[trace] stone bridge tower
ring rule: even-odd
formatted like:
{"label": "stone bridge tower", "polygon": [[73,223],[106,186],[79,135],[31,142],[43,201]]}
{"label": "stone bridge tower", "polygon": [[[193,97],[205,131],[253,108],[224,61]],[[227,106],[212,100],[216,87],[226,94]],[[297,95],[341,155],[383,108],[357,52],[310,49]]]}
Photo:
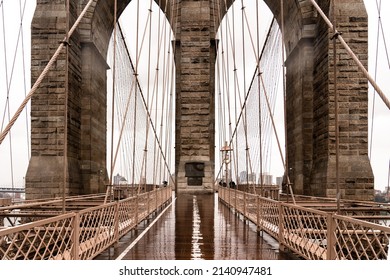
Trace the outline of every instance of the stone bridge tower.
{"label": "stone bridge tower", "polygon": [[[289,171],[295,193],[302,194],[335,197],[335,155],[334,94],[332,90],[332,33],[314,9],[309,0],[284,1],[284,19],[281,18],[280,1],[264,0],[279,22],[284,21],[285,33],[287,80],[287,144]],[[233,1],[201,0],[156,0],[167,14],[167,18],[173,18],[172,28],[177,31],[175,60],[176,66],[176,175],[177,191],[212,191],[214,182],[214,73],[217,45],[215,39],[215,31],[220,23],[213,18],[222,18]],[[108,67],[106,61],[109,42],[114,26],[113,21],[114,1],[96,0],[71,39],[68,73],[69,77],[68,130],[68,186],[66,190],[67,195],[93,193],[104,191],[103,182],[106,176],[106,72]],[[64,148],[62,142],[64,131],[63,125],[65,81],[64,76],[65,55],[62,54],[31,102],[32,142],[32,155],[26,178],[27,194],[29,198],[52,197],[61,193]],[[340,184],[343,197],[354,199],[373,199],[373,177],[367,154],[368,122],[367,80],[358,72],[357,68],[344,51],[340,49],[337,53],[340,85]],[[65,0],[37,0],[37,6],[32,24],[32,81],[36,79],[64,36],[66,27]],[[338,26],[344,38],[367,67],[367,17],[363,0],[335,1]],[[73,22],[88,0],[70,0],[71,18]],[[122,12],[131,0],[118,0],[118,17]],[[317,1],[328,15],[330,0]],[[176,10],[164,9],[171,6],[176,1]],[[219,8],[215,3],[226,3],[227,7],[222,4]]]}

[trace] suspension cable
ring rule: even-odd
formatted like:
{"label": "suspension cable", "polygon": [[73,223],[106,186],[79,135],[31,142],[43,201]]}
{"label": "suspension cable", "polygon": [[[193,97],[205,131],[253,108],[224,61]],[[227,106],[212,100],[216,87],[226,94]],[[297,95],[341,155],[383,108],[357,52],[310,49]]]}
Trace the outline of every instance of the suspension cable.
{"label": "suspension cable", "polygon": [[[284,124],[285,130],[285,153],[286,151],[285,162],[283,159],[283,164],[285,168],[285,171],[287,183],[287,191],[289,191],[292,197],[293,201],[294,205],[295,204],[295,200],[293,191],[291,183],[289,176],[289,164],[288,160],[287,129],[287,103],[286,88],[285,55],[284,57],[285,51],[285,36],[284,19],[285,21],[284,14],[284,0],[281,0],[281,19],[282,47],[282,57],[283,69],[283,83],[284,105],[284,116],[285,126]],[[278,140],[279,151],[280,149],[280,145]]]}
{"label": "suspension cable", "polygon": [[[153,99],[156,95],[156,107],[155,122],[157,125],[157,103],[159,78],[160,64],[160,56],[161,48],[159,47],[157,49],[157,54],[155,70],[154,85],[153,90],[152,102],[153,104]],[[153,185],[157,185],[157,179],[159,154],[155,152],[153,162]],[[157,34],[157,41],[159,46],[161,46],[161,41],[164,36],[161,36],[161,33],[165,34],[165,32],[161,32],[161,9],[159,9],[158,17]],[[162,139],[162,124],[163,120],[161,115],[160,130],[160,139]],[[153,150],[156,151],[157,149],[157,144],[155,139],[153,142]],[[150,36],[149,41],[149,48],[151,48],[151,42],[152,38]],[[161,0],[159,0],[159,7],[161,7]],[[165,41],[164,39],[164,51],[165,49]],[[163,88],[165,85],[163,80],[163,82]],[[165,92],[163,89],[163,93],[165,96]],[[165,57],[165,50],[164,52],[164,59]],[[150,60],[150,54],[149,56],[149,62]],[[163,109],[161,113],[163,114]],[[165,71],[162,72],[165,74]],[[149,88],[149,81],[148,86]],[[146,166],[145,169],[146,171]],[[145,177],[146,179],[146,174]]]}
{"label": "suspension cable", "polygon": [[[246,63],[245,58],[246,60],[245,41],[245,8],[243,0],[241,0],[241,22],[242,44],[242,49],[243,71],[243,92],[246,93]],[[249,188],[249,172],[251,172],[252,173],[250,169],[250,162],[249,145],[248,141],[247,120],[247,108],[246,106],[242,109],[244,109],[243,122],[244,126],[245,148],[246,170],[246,183]]]}
{"label": "suspension cable", "polygon": [[[379,5],[377,0],[376,0],[378,15],[378,23],[380,27],[381,32],[385,50],[387,62],[389,68],[390,70],[390,60],[389,53],[388,51],[386,38],[382,22],[381,13],[381,1]],[[379,34],[379,29],[378,32]]]}
{"label": "suspension cable", "polygon": [[[23,101],[11,120],[4,130],[0,133],[0,146],[7,135],[18,118],[28,102],[36,91],[54,63],[57,59],[65,45],[65,38],[60,44],[55,52],[34,84],[29,93]],[[95,0],[89,0],[89,1],[68,33],[68,37],[71,37],[85,15],[91,5]]]}
{"label": "suspension cable", "polygon": [[[145,109],[150,126],[152,129],[155,138],[157,142],[157,145],[164,160],[166,167],[171,175],[169,165],[163,152],[162,144],[158,138],[158,133],[155,127],[152,116],[150,108],[148,105],[144,94],[139,83],[138,76],[134,74],[135,78],[135,83],[133,84],[133,88],[135,87],[139,93],[141,98],[141,101]],[[127,58],[131,66],[133,73],[135,73],[135,67],[131,59],[130,53],[125,40],[122,41],[124,45]],[[118,29],[123,39],[124,39],[123,32],[120,24],[118,22]],[[133,141],[133,161],[135,161],[135,141]],[[123,117],[122,123],[126,123],[125,118],[127,117]],[[128,97],[126,104],[127,103],[131,102],[128,100],[132,97]],[[116,150],[117,154],[119,150],[119,144]],[[135,174],[135,167],[133,167],[133,174]],[[126,109],[128,112],[128,105],[126,105]],[[114,163],[115,167],[116,158],[115,156]],[[133,130],[135,131],[135,121]],[[173,178],[170,179],[174,182]],[[124,115],[127,115],[126,111]],[[123,131],[123,125],[121,129]],[[134,110],[135,112],[138,110]]]}
{"label": "suspension cable", "polygon": [[65,66],[64,71],[65,81],[64,104],[64,111],[63,113],[64,121],[63,150],[64,148],[63,159],[63,176],[62,197],[62,213],[64,214],[66,211],[65,199],[66,193],[66,189],[69,183],[67,179],[68,167],[68,110],[69,88],[69,73],[68,69],[69,65],[69,39],[70,17],[70,11],[69,0],[66,0],[65,6],[66,14],[66,28],[65,33],[66,31],[65,40]]}
{"label": "suspension cable", "polygon": [[3,128],[3,127],[7,112],[8,112],[9,115],[9,102],[10,104],[9,98],[10,88],[8,74],[8,66],[6,38],[5,15],[4,17],[4,6],[1,7],[2,17],[3,40],[4,56],[5,71],[5,75],[6,89],[7,93],[5,106],[2,124],[1,127],[2,130]]}
{"label": "suspension cable", "polygon": [[[388,51],[387,47],[386,38],[384,32],[381,15],[382,6],[382,2],[377,0],[376,1],[377,10],[378,16],[378,23],[377,30],[376,47],[375,68],[375,72],[374,76],[375,82],[377,79],[378,68],[379,50],[379,42],[380,34],[382,35],[387,61],[389,69],[390,69],[390,63]],[[373,142],[374,136],[374,128],[375,124],[374,122],[375,116],[375,112],[376,98],[375,89],[373,89],[374,93],[373,94],[372,109],[371,130],[370,148],[369,151],[369,158],[372,159]]]}
{"label": "suspension cable", "polygon": [[[139,55],[139,18],[140,20],[139,13],[139,0],[137,0],[136,5],[136,9],[137,13],[136,18],[136,48],[136,57],[134,75],[135,82],[139,81],[138,80],[138,75]],[[134,189],[135,179],[135,145],[136,133],[137,115],[137,111],[135,106],[133,117],[134,124],[133,137],[134,141],[133,142],[133,154],[132,175],[132,186]],[[134,104],[137,104],[137,87],[136,87],[134,99],[135,100]],[[138,188],[137,195],[140,191],[140,188]]]}
{"label": "suspension cable", "polygon": [[[151,91],[150,93],[151,66],[150,68],[151,60],[151,42],[152,20],[152,4],[153,4],[152,0],[150,0],[149,3],[149,7],[147,21],[145,28],[149,27],[148,38],[149,47],[148,45],[147,71],[147,83],[146,102],[147,106],[150,106],[150,99]],[[142,177],[143,176],[145,180],[144,181],[144,186],[146,189],[147,167],[148,145],[149,126],[147,118],[145,120],[145,135],[144,152],[141,169],[140,176],[140,184],[143,182]]]}
{"label": "suspension cable", "polygon": [[[238,145],[238,141],[236,142],[234,141],[235,137],[237,139],[238,134],[239,124],[243,119],[244,110],[247,105],[248,98],[250,97],[251,92],[249,89],[245,97],[243,104],[241,108],[240,113],[237,118],[236,125],[230,136],[230,140],[228,143],[230,146],[235,143]],[[273,18],[271,23],[261,52],[259,56],[259,61],[261,61],[266,52],[266,48],[267,46],[270,42],[270,36],[272,28],[275,22]],[[250,84],[249,88],[251,89],[255,80],[257,71],[257,67],[256,65],[256,70],[252,78],[251,84]],[[234,169],[238,170],[237,166],[238,162],[238,160],[236,160],[234,164],[236,165]],[[222,169],[222,165],[221,165],[219,170],[218,175],[220,174]],[[237,156],[238,152],[237,154],[236,152],[236,158]],[[233,159],[235,159],[234,156]]]}
{"label": "suspension cable", "polygon": [[[339,156],[340,158],[339,151],[339,111],[338,92],[337,81],[337,42],[336,40],[337,36],[333,36],[332,40],[333,42],[333,79],[334,89],[335,121],[335,134],[336,156],[336,192],[337,210],[337,214],[340,214],[340,200],[341,196],[340,191],[339,176],[340,178],[339,165]],[[337,20],[337,16],[335,10],[335,5],[334,0],[332,0],[331,4],[331,8],[333,16],[333,30],[334,34],[338,34],[336,32]]]}
{"label": "suspension cable", "polygon": [[114,156],[113,148],[114,144],[114,138],[115,124],[114,120],[115,110],[115,104],[116,86],[115,81],[116,83],[116,67],[117,45],[117,21],[118,23],[117,14],[117,0],[114,0],[114,19],[113,23],[114,27],[113,34],[113,57],[112,84],[112,97],[111,103],[112,101],[111,108],[111,144],[110,169],[109,184],[110,188],[107,188],[106,199],[108,194],[108,193],[113,183],[114,162],[115,161]]}
{"label": "suspension cable", "polygon": [[[375,66],[375,70],[374,79],[377,80],[377,76],[379,52],[380,24],[380,20],[381,14],[380,16],[381,6],[381,0],[379,6],[378,5],[378,1],[376,0],[376,3],[378,7],[378,23],[377,30],[376,47]],[[371,129],[371,137],[370,141],[369,158],[372,159],[372,153],[374,133],[374,119],[375,111],[376,99],[375,88],[374,90],[372,106],[372,110]]]}
{"label": "suspension cable", "polygon": [[[11,81],[9,80],[8,71],[7,51],[6,40],[6,30],[4,12],[4,6],[1,7],[2,11],[2,17],[3,37],[4,53],[5,71],[6,87],[7,93],[3,122],[1,128],[2,129],[6,114],[8,113],[8,122],[10,119],[10,85]],[[12,139],[12,135],[10,132],[9,139],[9,148],[10,164],[11,178],[11,182],[12,190],[14,187],[14,180],[13,159],[13,152]],[[15,51],[15,55],[16,57],[16,53]]]}
{"label": "suspension cable", "polygon": [[[334,29],[335,31],[335,36],[337,33],[337,37],[343,46],[351,57],[355,62],[360,70],[362,71],[364,75],[375,89],[378,94],[381,98],[389,110],[390,108],[390,102],[384,93],[379,86],[375,81],[370,75],[366,69],[345,41],[341,35],[337,30],[338,29]],[[309,0],[311,1],[313,5],[321,16],[329,27],[329,28],[333,30],[333,25],[328,18],[315,1],[316,0]]]}
{"label": "suspension cable", "polygon": [[[24,40],[23,23],[26,5],[27,0],[24,1],[23,9],[21,4],[21,0],[19,0],[20,14],[20,26],[21,46],[22,52],[23,76],[24,96],[26,98],[27,90],[26,72],[25,53]],[[29,115],[27,109],[25,112],[25,118],[26,128],[27,134],[26,132],[27,153],[27,158],[29,161],[31,155],[30,148],[29,127]]]}
{"label": "suspension cable", "polygon": [[260,150],[259,148],[260,158],[259,170],[260,174],[260,194],[263,195],[263,184],[264,186],[263,177],[263,164],[262,143],[263,139],[262,130],[261,119],[262,113],[260,93],[260,58],[259,60],[260,54],[260,41],[259,43],[260,37],[260,33],[259,28],[260,30],[259,17],[259,9],[258,0],[256,0],[256,26],[257,38],[256,42],[257,52],[257,75],[258,79],[257,84],[258,82],[259,102],[258,106],[259,112],[259,142]]}

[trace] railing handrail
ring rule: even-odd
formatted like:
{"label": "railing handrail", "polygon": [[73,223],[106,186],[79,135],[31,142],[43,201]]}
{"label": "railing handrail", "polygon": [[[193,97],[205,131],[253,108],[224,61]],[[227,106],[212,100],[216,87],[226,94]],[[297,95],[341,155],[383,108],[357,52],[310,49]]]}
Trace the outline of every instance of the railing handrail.
{"label": "railing handrail", "polygon": [[[279,241],[280,246],[289,248],[301,256],[308,259],[371,259],[369,258],[378,259],[389,258],[390,236],[390,227],[365,221],[348,216],[339,215],[321,210],[316,209],[274,200],[269,198],[260,197],[259,195],[249,194],[244,195],[241,191],[220,187],[218,191],[220,199],[250,220],[256,224],[258,228],[267,232],[272,236]],[[249,198],[253,200],[254,196],[257,196],[256,203],[261,205],[252,206],[256,211],[257,217],[253,217],[253,209],[251,213],[246,211]],[[348,248],[349,244],[353,244],[357,242],[361,244],[352,248]],[[356,240],[360,235],[365,237],[360,241]],[[306,225],[306,220],[310,220],[308,228]],[[237,199],[242,200],[238,202]]]}
{"label": "railing handrail", "polygon": [[5,235],[17,233],[33,227],[39,227],[52,222],[63,220],[68,218],[73,217],[77,214],[73,212],[72,213],[68,213],[53,217],[46,218],[32,223],[18,225],[11,227],[7,227],[3,229],[0,229],[0,237]]}
{"label": "railing handrail", "polygon": [[[110,246],[134,227],[140,222],[162,206],[172,197],[172,187],[165,187],[135,196],[101,205],[90,207],[76,212],[72,212],[53,217],[47,218],[30,223],[0,229],[0,258],[5,259],[21,258],[28,259],[32,253],[34,258],[75,259],[91,259]],[[54,242],[64,242],[61,238],[64,231],[70,237],[71,241],[63,246],[52,246],[57,248],[61,248],[61,251],[55,252],[51,252],[47,243],[51,244]],[[139,212],[142,217],[132,220],[133,214],[129,215],[119,215],[119,211],[132,208],[124,208],[130,204],[136,209],[143,207]],[[157,203],[148,203],[146,206],[141,204],[136,204],[139,200],[143,201],[149,198]],[[35,240],[39,241],[39,246],[44,246],[44,254],[39,253],[39,248],[35,248]],[[53,239],[55,232],[59,239]],[[95,219],[88,220],[91,214]],[[121,209],[120,205],[124,205]]]}

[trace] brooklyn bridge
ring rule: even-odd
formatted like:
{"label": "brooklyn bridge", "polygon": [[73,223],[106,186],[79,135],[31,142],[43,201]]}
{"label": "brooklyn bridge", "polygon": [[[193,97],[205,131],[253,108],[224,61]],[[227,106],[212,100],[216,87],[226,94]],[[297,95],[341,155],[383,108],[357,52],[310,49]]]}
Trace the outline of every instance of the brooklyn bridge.
{"label": "brooklyn bridge", "polygon": [[[388,114],[390,101],[374,76],[368,70],[368,14],[363,0],[340,1],[334,0],[263,1],[203,0],[198,1],[168,0],[143,1],[135,0],[37,0],[31,22],[31,69],[25,68],[23,41],[25,5],[19,0],[19,21],[13,62],[6,56],[9,28],[5,22],[10,1],[1,1],[6,91],[0,138],[1,161],[9,167],[12,184],[0,192],[0,258],[4,260],[145,260],[234,259],[274,260],[283,259],[334,260],[383,260],[389,258],[390,228],[390,203],[374,201],[374,182],[369,131],[375,120],[369,116],[369,88]],[[26,72],[31,76],[31,86],[13,108],[14,97],[11,90],[14,83],[26,84]],[[23,187],[14,187],[14,173],[23,169]],[[23,152],[28,159],[25,171],[18,159]],[[23,65],[22,75],[15,74],[18,64]],[[24,144],[17,136],[22,125]]]}

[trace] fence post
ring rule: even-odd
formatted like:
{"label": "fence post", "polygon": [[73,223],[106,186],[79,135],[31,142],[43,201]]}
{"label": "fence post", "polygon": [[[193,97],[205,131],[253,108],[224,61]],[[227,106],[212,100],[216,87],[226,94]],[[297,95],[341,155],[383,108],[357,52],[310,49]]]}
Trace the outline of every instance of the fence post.
{"label": "fence post", "polygon": [[260,198],[257,194],[256,199],[256,211],[257,215],[256,219],[257,223],[257,232],[260,232],[260,209],[261,211],[260,204]]}
{"label": "fence post", "polygon": [[149,190],[147,197],[147,215],[148,217],[151,212],[150,209],[150,193],[151,193]]}
{"label": "fence post", "polygon": [[158,189],[156,189],[156,203],[154,209],[155,207],[155,211],[157,211],[159,202],[158,199],[158,195],[160,192],[160,190]]}
{"label": "fence post", "polygon": [[73,245],[72,250],[73,260],[78,260],[80,259],[79,252],[79,245],[80,227],[80,214],[76,212],[73,221],[73,230],[72,241]]}
{"label": "fence post", "polygon": [[135,215],[136,213],[135,222],[135,227],[138,223],[138,219],[139,211],[138,207],[139,209],[139,196],[137,192],[135,200]]}
{"label": "fence post", "polygon": [[234,189],[234,209],[237,209],[237,191],[238,190]]}
{"label": "fence post", "polygon": [[246,194],[248,193],[244,192],[243,197],[244,202],[243,209],[244,218],[246,219],[247,217],[247,202],[246,204],[247,200],[247,196]]}
{"label": "fence post", "polygon": [[337,256],[335,249],[336,241],[336,223],[335,223],[333,214],[329,213],[331,214],[327,214],[327,254],[326,256],[327,260],[335,260]]}
{"label": "fence post", "polygon": [[224,193],[223,198],[230,208],[231,206],[230,195],[230,191],[226,190],[224,190],[223,195]]}
{"label": "fence post", "polygon": [[285,248],[284,243],[285,245],[284,238],[284,218],[282,204],[281,202],[278,202],[278,213],[279,218],[278,225],[279,231],[278,235],[279,243],[279,250],[281,251],[285,251]]}
{"label": "fence post", "polygon": [[120,202],[118,201],[117,200],[115,207],[114,225],[114,237],[117,243],[119,242],[119,212],[120,208],[119,206]]}

